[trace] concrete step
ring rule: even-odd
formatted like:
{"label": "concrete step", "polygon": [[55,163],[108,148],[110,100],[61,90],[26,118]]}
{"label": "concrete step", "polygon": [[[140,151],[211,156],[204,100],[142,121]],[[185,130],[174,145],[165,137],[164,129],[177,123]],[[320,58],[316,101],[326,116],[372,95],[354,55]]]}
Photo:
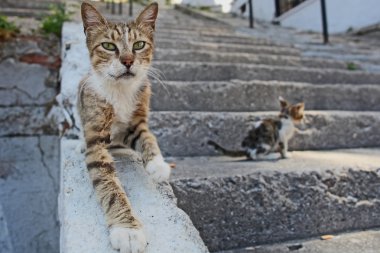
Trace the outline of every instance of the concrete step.
{"label": "concrete step", "polygon": [[[223,43],[203,42],[195,41],[192,39],[176,39],[158,38],[156,41],[156,47],[160,49],[173,49],[198,50],[202,50],[231,53],[238,52],[242,53],[265,54],[277,55],[292,56],[300,56],[299,50],[289,47],[280,47],[264,45],[259,45],[261,44],[255,46],[243,44],[229,43]],[[256,43],[261,43],[260,41]]]}
{"label": "concrete step", "polygon": [[169,160],[176,163],[171,182],[180,207],[189,214],[209,249],[212,252],[311,237],[351,230],[380,227],[380,149],[371,150],[359,149],[355,150],[316,151],[292,152],[293,158],[278,161],[246,162],[235,159],[219,157],[207,157],[173,158]]}
{"label": "concrete step", "polygon": [[[134,210],[141,222],[149,245],[144,252],[149,253],[173,253],[184,252],[207,253],[208,251],[188,216],[180,209],[176,207],[176,199],[171,188],[168,183],[158,184],[153,183],[145,171],[141,163],[137,161],[122,161],[117,162],[118,176],[125,189]],[[59,200],[59,216],[61,224],[61,236],[60,253],[104,253],[119,252],[113,250],[110,245],[104,216],[94,194],[84,161],[84,156],[75,151],[80,142],[73,140],[61,140],[61,188]]]}
{"label": "concrete step", "polygon": [[[330,60],[314,58],[315,59],[307,58],[303,58],[296,56],[262,54],[258,54],[239,52],[232,53],[218,52],[211,52],[206,50],[184,49],[169,49],[156,48],[154,56],[157,61],[192,61],[201,62],[242,63],[261,64],[265,65],[284,66],[311,67],[309,68],[327,68],[347,70],[348,66],[348,62]],[[360,68],[359,64],[357,68]]]}
{"label": "concrete step", "polygon": [[47,118],[47,108],[40,106],[24,106],[22,107],[17,106],[13,107],[0,107],[0,137],[7,136],[23,136],[44,135],[42,134],[51,135],[56,135],[58,130],[54,122]]}
{"label": "concrete step", "polygon": [[152,64],[164,74],[166,80],[177,81],[225,81],[234,79],[247,80],[276,80],[300,82],[304,82],[316,84],[332,83],[367,84],[379,84],[380,74],[376,73],[369,73],[362,71],[354,71],[330,69],[316,69],[296,67],[259,65],[251,64],[236,64],[224,63],[202,62],[168,62],[156,61]]}
{"label": "concrete step", "polygon": [[375,229],[371,230],[346,233],[333,235],[332,239],[324,240],[320,237],[303,240],[297,240],[268,245],[264,245],[232,250],[222,251],[217,253],[287,253],[291,251],[302,253],[335,253],[339,252],[350,253],[356,253],[360,252],[365,253],[375,253],[379,252],[380,244],[380,233],[379,229]]}
{"label": "concrete step", "polygon": [[380,111],[380,105],[378,101],[380,97],[380,85],[374,85],[327,84],[316,84],[289,82],[269,81],[245,81],[234,80],[230,81],[201,81],[197,82],[167,81],[162,84],[155,82],[152,85],[154,94],[151,99],[152,109],[156,111],[222,111],[226,112],[233,111],[237,112],[242,111],[246,112],[253,111],[274,111],[279,110],[278,97],[282,96],[290,101],[306,101],[306,110],[338,110],[361,111]]}
{"label": "concrete step", "polygon": [[50,14],[50,11],[45,9],[40,9],[18,8],[9,8],[1,7],[0,10],[0,14],[6,16],[28,17],[34,17],[38,18],[43,16],[46,15]]}
{"label": "concrete step", "polygon": [[[216,155],[217,154],[213,148],[207,145],[208,140],[213,140],[231,149],[240,149],[241,142],[254,123],[265,117],[276,116],[279,112],[255,112],[251,113],[225,112],[179,112],[169,111],[167,112],[155,112],[151,113],[150,122],[150,127],[156,135],[159,141],[161,148],[165,155],[178,156]],[[299,127],[301,129],[291,140],[289,144],[291,150],[311,150],[366,147],[380,147],[380,112],[327,111],[307,111],[304,124]]]}
{"label": "concrete step", "polygon": [[[11,242],[10,233],[9,235],[8,227],[5,215],[2,208],[2,206],[0,203],[0,252],[5,253],[12,253],[14,252],[13,249]],[[0,173],[0,178],[3,178],[1,174]]]}
{"label": "concrete step", "polygon": [[198,41],[202,42],[219,43],[239,44],[246,45],[263,45],[272,46],[276,44],[260,39],[256,39],[248,37],[245,37],[238,35],[232,33],[234,32],[224,33],[192,32],[188,32],[184,34],[175,33],[171,32],[164,32],[159,29],[155,35],[156,40],[165,39],[185,40]]}

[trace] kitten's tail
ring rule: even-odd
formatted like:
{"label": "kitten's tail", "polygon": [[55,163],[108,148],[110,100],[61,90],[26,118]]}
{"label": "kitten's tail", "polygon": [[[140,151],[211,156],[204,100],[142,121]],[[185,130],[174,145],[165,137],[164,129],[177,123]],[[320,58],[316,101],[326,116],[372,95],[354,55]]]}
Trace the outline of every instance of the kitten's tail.
{"label": "kitten's tail", "polygon": [[216,150],[221,152],[225,155],[232,157],[236,157],[247,156],[247,152],[243,150],[228,150],[221,146],[215,142],[211,140],[210,140],[206,143],[209,145],[213,146]]}

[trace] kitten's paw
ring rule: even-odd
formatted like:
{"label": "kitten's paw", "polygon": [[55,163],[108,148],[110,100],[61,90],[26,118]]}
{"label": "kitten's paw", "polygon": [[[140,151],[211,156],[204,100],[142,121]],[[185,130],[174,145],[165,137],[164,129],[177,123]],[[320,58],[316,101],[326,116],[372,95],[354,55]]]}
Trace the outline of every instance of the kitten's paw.
{"label": "kitten's paw", "polygon": [[287,152],[285,153],[284,153],[282,157],[283,159],[287,159],[292,157],[292,154],[291,154]]}
{"label": "kitten's paw", "polygon": [[141,228],[130,228],[116,227],[112,227],[110,231],[110,239],[112,247],[117,250],[120,250],[120,253],[144,253],[147,243],[145,236]]}
{"label": "kitten's paw", "polygon": [[164,161],[162,155],[156,155],[152,160],[147,163],[146,168],[146,169],[148,173],[155,181],[159,182],[168,181],[171,171],[170,165]]}
{"label": "kitten's paw", "polygon": [[141,154],[129,148],[110,148],[108,149],[113,157],[119,160],[129,160],[127,161],[142,163],[142,159]]}

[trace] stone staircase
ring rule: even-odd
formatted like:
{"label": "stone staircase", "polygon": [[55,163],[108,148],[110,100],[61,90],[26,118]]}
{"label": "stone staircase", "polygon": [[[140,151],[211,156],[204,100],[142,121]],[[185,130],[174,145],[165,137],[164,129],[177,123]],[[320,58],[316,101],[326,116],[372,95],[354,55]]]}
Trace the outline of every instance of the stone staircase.
{"label": "stone staircase", "polygon": [[[380,96],[380,73],[363,71],[360,62],[355,62],[356,71],[349,71],[348,62],[331,55],[343,53],[338,49],[330,49],[330,57],[307,57],[307,48],[279,42],[264,37],[252,36],[237,32],[231,26],[208,19],[194,18],[173,10],[161,10],[156,37],[157,44],[154,67],[160,70],[165,77],[164,86],[157,82],[153,86],[151,125],[168,160],[176,163],[171,182],[180,207],[188,213],[211,252],[313,237],[330,233],[337,233],[379,227],[380,209],[380,165],[380,131],[378,127],[380,115],[378,103]],[[307,111],[305,124],[290,142],[293,158],[274,162],[250,162],[218,156],[206,143],[210,138],[231,148],[239,148],[242,139],[254,122],[263,117],[276,115],[279,109],[277,99],[280,95],[292,101],[305,101]]]}
{"label": "stone staircase", "polygon": [[[150,124],[168,161],[176,163],[170,183],[178,200],[178,206],[187,213],[210,251],[215,252],[314,237],[324,234],[345,232],[380,227],[380,130],[378,126],[380,122],[380,73],[361,70],[362,64],[356,63],[356,71],[348,71],[347,62],[331,57],[326,58],[306,57],[304,49],[299,47],[258,36],[254,37],[236,32],[233,27],[214,20],[191,17],[173,9],[161,9],[157,26],[154,67],[162,73],[163,80],[153,80],[152,110]],[[306,122],[290,143],[293,158],[279,161],[247,162],[241,159],[221,157],[205,143],[211,139],[231,148],[238,148],[244,135],[256,121],[263,117],[277,115],[279,108],[277,99],[280,95],[292,101],[306,101]],[[68,73],[62,77],[62,89],[68,82],[75,82],[84,73],[83,46],[71,37],[65,38],[65,31],[62,40],[68,42],[64,55],[71,55],[73,61],[66,66],[64,59],[63,70]],[[81,27],[77,24],[66,26],[66,32],[79,32]],[[76,89],[68,87],[66,96],[70,97]],[[69,137],[78,137],[75,129],[69,133]],[[74,148],[69,140],[65,150]],[[66,188],[62,188],[61,195],[66,198]],[[69,168],[62,176],[67,177],[71,173]],[[70,161],[70,154],[62,163]]]}

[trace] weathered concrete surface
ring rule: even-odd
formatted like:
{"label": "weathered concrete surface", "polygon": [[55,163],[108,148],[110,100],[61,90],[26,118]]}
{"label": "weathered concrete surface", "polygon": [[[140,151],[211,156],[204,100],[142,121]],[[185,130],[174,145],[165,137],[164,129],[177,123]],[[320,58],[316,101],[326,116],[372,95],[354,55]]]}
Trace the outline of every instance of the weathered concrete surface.
{"label": "weathered concrete surface", "polygon": [[6,223],[6,218],[3,211],[2,206],[0,203],[0,252],[5,253],[13,253],[13,248],[10,239],[7,222]]}
{"label": "weathered concrete surface", "polygon": [[319,238],[315,238],[307,240],[302,240],[286,242],[272,245],[266,245],[226,251],[221,251],[217,253],[286,253],[290,252],[305,253],[337,253],[341,252],[348,253],[378,253],[380,248],[380,230],[371,230],[367,231],[355,232],[336,235],[330,240],[322,240]]}
{"label": "weathered concrete surface", "polygon": [[47,86],[47,80],[50,75],[50,71],[45,67],[35,64],[30,64],[15,62],[14,59],[9,59],[0,63],[0,94],[1,98],[0,106],[19,105],[41,105],[51,101],[56,93],[56,88],[51,86]]}
{"label": "weathered concrete surface", "polygon": [[296,56],[275,55],[265,54],[257,54],[240,52],[230,53],[216,51],[212,52],[206,50],[172,49],[158,49],[155,50],[155,59],[159,61],[195,61],[200,62],[245,63],[269,65],[280,66],[292,66],[316,68],[328,68],[347,69],[347,63],[343,62],[329,60],[301,58]]}
{"label": "weathered concrete surface", "polygon": [[[186,156],[213,155],[217,154],[214,149],[206,144],[209,139],[213,140],[231,149],[240,149],[241,142],[254,123],[265,117],[276,116],[278,112],[237,113],[211,112],[171,112],[151,112],[150,127],[157,137],[161,148],[165,155],[176,156]],[[380,113],[376,112],[325,111],[307,111],[306,116],[305,123],[290,141],[289,145],[291,150],[307,150],[347,148],[366,147],[380,147],[380,130],[378,126],[380,123]]]}
{"label": "weathered concrete surface", "polygon": [[[204,253],[208,252],[195,228],[187,215],[183,211],[176,207],[176,200],[169,184],[155,185],[145,171],[141,163],[128,161],[117,163],[118,169],[118,176],[124,186],[135,212],[143,224],[148,243],[145,253],[176,253],[181,252]],[[100,206],[98,205],[89,179],[84,161],[84,156],[75,151],[78,141],[62,140],[61,183],[60,203],[61,239],[60,253],[98,253],[117,252],[111,249],[108,237],[108,233]]]}
{"label": "weathered concrete surface", "polygon": [[47,107],[29,106],[20,107],[16,106],[17,107],[0,107],[0,136],[22,136],[39,135],[46,134],[48,135],[57,134],[58,132],[56,125],[47,116]]}
{"label": "weathered concrete surface", "polygon": [[[195,40],[199,42],[220,43],[224,43],[238,45],[264,46],[274,46],[275,44],[269,42],[261,39],[255,39],[251,37],[243,36],[236,34],[232,31],[228,31],[224,33],[219,33],[197,32],[190,32],[182,34],[178,33],[168,32],[162,31],[160,30],[155,36],[156,39],[161,40],[161,39],[166,40],[170,39],[178,41],[193,41]],[[295,50],[293,48],[289,47],[287,48],[291,50],[296,53],[299,51]],[[284,46],[277,46],[284,48]]]}
{"label": "weathered concrete surface", "polygon": [[156,61],[153,66],[159,69],[164,75],[167,80],[176,81],[223,81],[235,79],[246,80],[276,80],[302,82],[317,84],[331,83],[368,84],[379,84],[380,74],[370,73],[359,71],[354,71],[330,69],[315,69],[295,67],[258,65],[250,64],[235,64],[225,63],[203,62],[160,62]]}
{"label": "weathered concrete surface", "polygon": [[243,44],[216,43],[210,42],[203,42],[190,40],[181,40],[167,39],[161,38],[156,41],[156,48],[167,49],[173,48],[180,49],[203,50],[232,53],[233,52],[240,52],[258,54],[284,55],[291,56],[299,56],[300,54],[298,50],[293,48],[289,48],[260,45],[259,46],[255,46]]}
{"label": "weathered concrete surface", "polygon": [[380,150],[338,150],[322,152],[292,152],[293,158],[279,161],[243,162],[236,159],[226,158],[181,158],[173,159],[177,166],[173,173],[171,183],[178,199],[179,206],[189,214],[209,249],[213,251],[232,249],[309,237],[349,230],[380,227]]}
{"label": "weathered concrete surface", "polygon": [[3,205],[4,214],[7,219],[8,227],[15,253],[21,252],[36,253],[53,253],[58,252],[58,243],[59,233],[57,215],[57,203],[59,175],[58,161],[59,157],[58,141],[58,137],[54,136],[42,136],[40,137],[24,137],[0,138],[0,201]]}
{"label": "weathered concrete surface", "polygon": [[313,84],[290,82],[268,81],[242,81],[234,80],[229,82],[223,81],[218,82],[204,81],[193,82],[167,81],[162,85],[159,83],[153,83],[152,109],[156,111],[226,111],[247,111],[266,111],[270,110],[274,111],[279,110],[278,96],[282,96],[292,102],[306,101],[306,110],[338,110],[361,111],[379,111],[380,85],[376,85],[320,84]]}

